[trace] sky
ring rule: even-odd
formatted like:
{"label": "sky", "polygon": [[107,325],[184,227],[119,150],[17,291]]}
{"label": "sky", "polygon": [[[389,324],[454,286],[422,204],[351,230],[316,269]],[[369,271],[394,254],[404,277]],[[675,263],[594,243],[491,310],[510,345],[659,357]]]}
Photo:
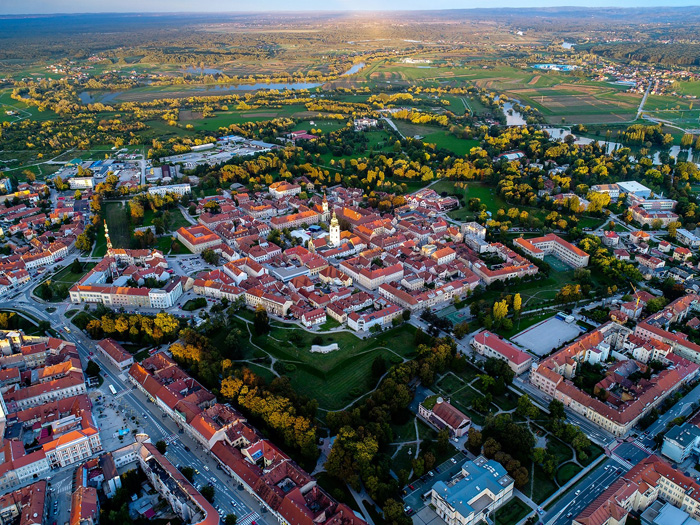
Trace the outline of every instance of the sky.
{"label": "sky", "polygon": [[588,7],[651,7],[660,6],[669,7],[696,6],[700,5],[700,0],[433,0],[429,2],[422,0],[324,0],[298,0],[291,2],[284,0],[259,0],[255,2],[240,0],[210,0],[206,2],[198,2],[190,0],[0,0],[0,14],[96,13],[103,12],[141,13],[148,12],[227,12],[325,10],[383,10],[458,9],[486,7],[492,8],[513,7],[548,7],[565,6]]}

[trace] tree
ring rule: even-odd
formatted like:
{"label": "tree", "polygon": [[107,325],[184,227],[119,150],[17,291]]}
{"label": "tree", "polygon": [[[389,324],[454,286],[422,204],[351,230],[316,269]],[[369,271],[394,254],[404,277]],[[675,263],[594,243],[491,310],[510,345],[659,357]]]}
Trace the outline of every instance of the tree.
{"label": "tree", "polygon": [[522,417],[527,418],[535,418],[539,413],[538,409],[532,402],[528,394],[524,394],[518,398],[516,413]]}
{"label": "tree", "polygon": [[193,468],[189,466],[185,466],[180,469],[183,475],[188,481],[192,482],[194,479],[195,472],[194,468]]}
{"label": "tree", "polygon": [[227,525],[236,525],[237,521],[237,516],[234,514],[227,514],[224,519],[224,524]]}
{"label": "tree", "polygon": [[513,309],[515,312],[519,312],[521,310],[522,306],[522,301],[521,297],[519,293],[516,293],[513,298]]}
{"label": "tree", "polygon": [[554,420],[565,420],[566,416],[563,403],[559,400],[553,399],[548,406],[549,413],[549,417]]}
{"label": "tree", "polygon": [[255,311],[254,320],[254,330],[256,335],[260,336],[266,334],[270,331],[269,318],[267,312],[264,307],[258,306]]}
{"label": "tree", "polygon": [[454,326],[453,333],[456,339],[461,339],[469,333],[469,326],[468,322],[464,321]]}
{"label": "tree", "polygon": [[468,430],[467,448],[473,453],[477,455],[480,453],[483,441],[482,433],[478,430],[472,427]]}
{"label": "tree", "polygon": [[75,274],[78,274],[82,272],[82,265],[78,259],[76,258],[71,265],[71,267],[70,271]]}
{"label": "tree", "polygon": [[219,264],[220,255],[213,250],[208,248],[202,251],[201,255],[205,262],[209,264],[215,265],[215,266]]}
{"label": "tree", "polygon": [[155,443],[156,450],[157,449],[161,454],[165,454],[167,449],[167,445],[165,441],[161,440],[160,440]]}
{"label": "tree", "polygon": [[91,360],[88,363],[85,371],[88,376],[95,377],[99,376],[101,370],[99,366],[95,361]]}
{"label": "tree", "polygon": [[393,499],[387,499],[383,507],[384,521],[390,525],[411,525],[412,519],[405,514],[402,503]]}
{"label": "tree", "polygon": [[213,503],[215,498],[215,489],[213,485],[209,484],[203,486],[200,491],[201,495],[205,497],[205,499],[211,503]]}
{"label": "tree", "polygon": [[408,321],[410,319],[411,315],[411,311],[407,309],[405,309],[402,313],[402,317],[404,321]]}
{"label": "tree", "polygon": [[507,316],[508,312],[508,305],[506,299],[494,303],[493,308],[493,319],[495,324],[499,326],[503,319]]}

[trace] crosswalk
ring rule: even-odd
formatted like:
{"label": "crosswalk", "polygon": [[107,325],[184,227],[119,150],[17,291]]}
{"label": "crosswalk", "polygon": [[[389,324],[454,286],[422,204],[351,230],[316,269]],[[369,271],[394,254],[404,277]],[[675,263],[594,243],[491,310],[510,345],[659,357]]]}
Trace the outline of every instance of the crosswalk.
{"label": "crosswalk", "polygon": [[237,521],[237,525],[250,525],[255,521],[259,519],[261,517],[255,512],[251,512],[251,513],[245,516],[238,520]]}
{"label": "crosswalk", "polygon": [[172,434],[164,438],[165,443],[168,445],[169,445],[178,440],[178,435],[176,434]]}

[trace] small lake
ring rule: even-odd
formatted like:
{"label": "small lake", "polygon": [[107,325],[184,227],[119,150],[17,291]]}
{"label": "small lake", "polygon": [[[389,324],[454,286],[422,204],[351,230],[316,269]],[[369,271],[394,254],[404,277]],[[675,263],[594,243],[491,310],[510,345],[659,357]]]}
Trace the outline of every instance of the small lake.
{"label": "small lake", "polygon": [[364,62],[360,62],[360,63],[355,64],[349,69],[340,76],[345,76],[352,75],[358,72],[363,68],[365,67],[365,63]]}

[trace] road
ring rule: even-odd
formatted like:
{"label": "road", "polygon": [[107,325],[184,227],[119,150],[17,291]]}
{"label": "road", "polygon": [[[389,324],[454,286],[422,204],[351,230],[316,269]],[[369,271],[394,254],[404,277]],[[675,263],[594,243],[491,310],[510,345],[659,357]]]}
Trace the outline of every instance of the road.
{"label": "road", "polygon": [[608,459],[595,469],[587,474],[577,486],[575,491],[571,490],[551,507],[547,513],[542,518],[542,522],[547,525],[570,525],[573,517],[575,517],[591,503],[607,488],[624,473],[628,470],[613,459]]}
{"label": "road", "polygon": [[651,89],[653,82],[654,81],[650,81],[642,99],[638,108],[637,113],[635,119],[639,119],[643,111],[644,106]]}
{"label": "road", "polygon": [[693,405],[700,401],[700,385],[698,385],[679,401],[672,406],[667,412],[660,416],[658,420],[647,428],[643,435],[639,439],[640,443],[647,448],[652,448],[655,444],[654,439],[657,435],[665,430],[668,423],[677,417],[689,415],[693,409]]}
{"label": "road", "polygon": [[[216,460],[206,451],[186,434],[180,434],[177,426],[171,419],[162,417],[164,413],[141,392],[133,388],[126,378],[125,372],[121,372],[98,356],[91,357],[100,367],[103,372],[104,382],[100,390],[106,401],[125,404],[137,418],[135,422],[128,422],[131,426],[148,434],[154,442],[162,439],[170,443],[166,455],[173,464],[189,465],[199,471],[194,480],[196,484],[212,483],[216,490],[215,505],[219,506],[226,514],[233,513],[237,515],[240,523],[254,520],[258,523],[267,525],[266,520],[258,515],[265,513],[257,499],[242,489],[237,487],[231,478],[222,470],[217,469]],[[51,304],[59,310],[50,314],[45,311],[42,305],[28,298],[33,286],[25,286],[22,296],[12,301],[0,301],[0,309],[8,309],[24,311],[38,319],[50,322],[55,329],[70,324],[64,316],[64,310],[71,305]],[[61,332],[62,339],[75,343],[84,367],[87,365],[90,350],[94,353],[94,343],[75,327],[70,333]],[[118,393],[113,397],[107,388],[112,384]],[[116,444],[112,449],[123,444]]]}

